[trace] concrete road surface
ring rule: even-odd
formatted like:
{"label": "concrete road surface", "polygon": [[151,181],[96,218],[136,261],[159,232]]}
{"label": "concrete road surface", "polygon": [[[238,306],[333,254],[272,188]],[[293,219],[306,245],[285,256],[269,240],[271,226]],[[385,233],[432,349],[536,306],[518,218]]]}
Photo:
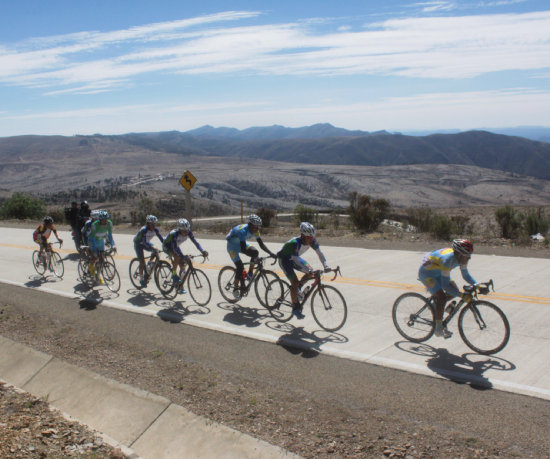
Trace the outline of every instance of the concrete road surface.
{"label": "concrete road surface", "polygon": [[[331,283],[341,291],[348,304],[348,318],[343,328],[333,333],[324,331],[314,322],[309,307],[303,308],[307,318],[300,321],[294,318],[285,325],[275,321],[265,309],[261,308],[253,294],[235,304],[228,304],[218,292],[217,279],[219,269],[230,262],[225,246],[225,240],[199,239],[211,256],[205,263],[197,266],[205,271],[211,282],[213,294],[209,304],[204,307],[197,306],[188,294],[179,296],[173,301],[163,299],[152,281],[143,292],[131,286],[128,274],[129,261],[134,257],[132,236],[114,233],[119,254],[115,258],[123,285],[117,295],[100,286],[89,292],[77,278],[77,259],[69,233],[62,231],[58,234],[66,241],[60,252],[64,259],[65,273],[61,281],[51,273],[44,278],[34,271],[31,261],[32,252],[36,247],[32,241],[32,230],[0,227],[0,281],[70,297],[96,302],[101,301],[103,305],[270,342],[282,342],[295,346],[313,348],[326,354],[400,369],[417,373],[467,382],[546,399],[550,398],[550,261],[543,259],[474,255],[468,268],[477,281],[494,280],[496,291],[486,298],[501,307],[510,322],[512,333],[507,347],[495,356],[485,356],[474,353],[462,341],[456,327],[456,317],[449,329],[455,333],[451,339],[433,338],[422,344],[414,344],[403,339],[394,328],[391,316],[392,305],[398,296],[407,291],[424,292],[415,276],[424,253],[409,251],[377,250],[321,246],[330,265],[341,267],[342,277]],[[304,254],[314,267],[320,267],[320,263],[312,250]],[[194,245],[188,241],[183,247],[184,253],[197,253]],[[462,286],[460,274],[457,269],[453,277]],[[266,244],[275,252],[281,244]],[[277,266],[272,268],[282,275]]]}

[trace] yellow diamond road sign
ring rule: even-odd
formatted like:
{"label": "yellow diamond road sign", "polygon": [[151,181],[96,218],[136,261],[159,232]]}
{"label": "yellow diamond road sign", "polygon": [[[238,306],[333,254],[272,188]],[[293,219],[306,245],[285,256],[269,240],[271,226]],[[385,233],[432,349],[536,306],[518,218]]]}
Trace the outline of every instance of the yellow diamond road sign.
{"label": "yellow diamond road sign", "polygon": [[185,171],[185,172],[181,178],[180,178],[179,182],[188,192],[193,187],[197,179],[196,179],[190,171]]}

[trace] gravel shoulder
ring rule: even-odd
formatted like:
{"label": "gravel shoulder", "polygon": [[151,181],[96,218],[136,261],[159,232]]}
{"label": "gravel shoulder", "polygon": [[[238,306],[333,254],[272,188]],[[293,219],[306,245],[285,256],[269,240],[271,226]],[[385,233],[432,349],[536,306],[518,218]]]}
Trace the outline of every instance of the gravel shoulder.
{"label": "gravel shoulder", "polygon": [[[300,350],[169,322],[18,287],[3,285],[0,291],[0,334],[76,365],[165,397],[195,413],[307,457],[547,457],[550,450],[548,427],[550,423],[550,405],[548,401],[466,385],[323,355],[314,350]],[[234,313],[246,316],[247,311],[235,309]]]}

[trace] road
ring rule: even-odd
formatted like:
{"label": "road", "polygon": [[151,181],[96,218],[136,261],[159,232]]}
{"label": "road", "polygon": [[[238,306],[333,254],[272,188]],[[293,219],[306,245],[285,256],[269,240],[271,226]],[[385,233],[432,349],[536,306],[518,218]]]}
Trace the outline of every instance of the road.
{"label": "road", "polygon": [[[268,342],[280,342],[300,348],[308,348],[331,356],[375,364],[441,378],[453,379],[550,400],[550,328],[544,325],[550,323],[550,287],[547,282],[550,272],[548,260],[542,259],[502,257],[475,254],[470,263],[470,271],[478,281],[494,279],[497,291],[489,297],[504,310],[511,324],[512,332],[508,346],[496,356],[488,357],[477,355],[464,345],[453,322],[450,329],[456,334],[449,340],[434,338],[420,346],[404,341],[395,330],[391,320],[391,307],[396,297],[406,291],[422,291],[416,279],[417,268],[423,254],[419,252],[330,247],[324,245],[323,250],[331,266],[341,265],[343,276],[333,283],[343,294],[347,301],[349,313],[347,323],[339,332],[331,333],[320,330],[311,317],[310,311],[306,309],[306,320],[294,320],[286,324],[275,322],[251,296],[233,306],[222,300],[217,289],[218,270],[229,261],[225,248],[225,241],[209,239],[201,241],[211,257],[203,266],[213,286],[213,297],[207,307],[196,307],[188,295],[178,296],[175,301],[164,300],[151,285],[145,293],[133,289],[128,278],[127,266],[133,255],[132,236],[116,233],[115,238],[119,252],[116,258],[122,280],[122,288],[116,295],[101,287],[90,293],[85,291],[77,279],[75,255],[69,248],[72,242],[68,233],[61,231],[67,247],[61,250],[66,267],[63,281],[50,276],[44,279],[34,272],[30,261],[32,251],[31,230],[0,228],[0,281],[73,298],[86,298],[90,301],[100,301],[105,306],[147,315]],[[314,266],[319,266],[314,251],[309,251],[306,256]],[[268,244],[272,250],[277,250],[280,244]],[[194,251],[193,245],[188,243],[187,249]]]}

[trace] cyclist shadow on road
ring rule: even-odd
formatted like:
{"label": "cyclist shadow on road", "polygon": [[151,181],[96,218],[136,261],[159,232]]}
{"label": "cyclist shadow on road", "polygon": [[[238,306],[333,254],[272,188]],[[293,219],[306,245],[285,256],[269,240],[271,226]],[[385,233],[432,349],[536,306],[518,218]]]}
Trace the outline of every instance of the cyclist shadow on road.
{"label": "cyclist shadow on road", "polygon": [[436,348],[423,343],[419,344],[406,341],[396,343],[396,346],[402,350],[419,355],[423,355],[429,357],[426,361],[428,368],[435,373],[445,378],[458,384],[469,384],[473,389],[482,390],[492,389],[493,385],[484,373],[491,369],[505,371],[511,371],[517,369],[513,363],[501,358],[473,353],[465,353],[459,356],[451,353],[446,348]]}
{"label": "cyclist shadow on road", "polygon": [[162,298],[162,296],[158,295],[142,290],[140,290],[135,288],[131,288],[126,291],[130,296],[127,302],[135,306],[140,307],[144,307],[153,304],[158,300]]}
{"label": "cyclist shadow on road", "polygon": [[32,288],[36,288],[40,287],[44,284],[49,283],[55,283],[63,280],[55,276],[45,275],[38,275],[36,274],[29,276],[29,280],[24,285],[27,287]]}
{"label": "cyclist shadow on road", "polygon": [[276,342],[289,352],[296,355],[300,354],[305,358],[312,358],[318,356],[321,352],[321,346],[326,343],[341,344],[345,343],[349,341],[347,337],[339,333],[333,332],[329,332],[322,330],[317,330],[313,332],[308,332],[302,327],[295,327],[287,323],[274,322],[274,324],[267,324],[269,328],[282,330],[287,332],[280,336]]}
{"label": "cyclist shadow on road", "polygon": [[157,316],[162,320],[173,323],[178,323],[183,322],[186,316],[195,315],[201,315],[210,313],[210,309],[206,306],[199,306],[194,303],[192,299],[173,301],[175,300],[169,300],[162,297],[153,302],[161,309],[157,312]]}
{"label": "cyclist shadow on road", "polygon": [[243,307],[237,303],[222,302],[217,304],[218,308],[225,310],[228,313],[224,316],[223,320],[232,324],[240,326],[243,325],[250,328],[260,326],[265,318],[270,316],[266,309],[260,308]]}
{"label": "cyclist shadow on road", "polygon": [[74,293],[79,296],[84,298],[84,299],[98,304],[105,300],[111,300],[119,297],[119,294],[106,289],[99,286],[95,286],[91,288],[86,285],[82,283],[79,283],[74,286]]}

